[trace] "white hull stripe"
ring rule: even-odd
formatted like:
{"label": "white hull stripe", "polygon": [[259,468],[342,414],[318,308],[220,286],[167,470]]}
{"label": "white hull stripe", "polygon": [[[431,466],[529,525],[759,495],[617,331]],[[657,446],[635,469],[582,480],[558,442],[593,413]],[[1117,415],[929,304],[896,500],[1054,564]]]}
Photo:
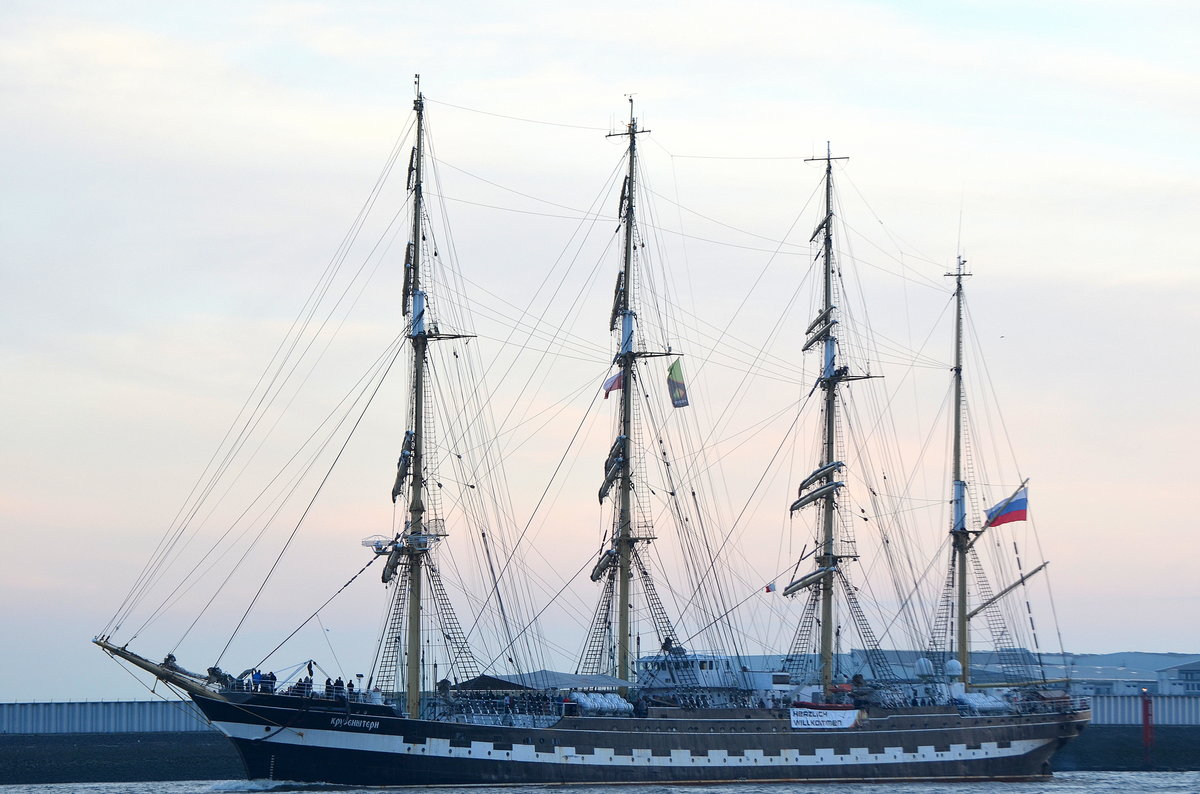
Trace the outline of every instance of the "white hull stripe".
{"label": "white hull stripe", "polygon": [[492,742],[472,741],[470,747],[452,747],[449,740],[433,738],[419,744],[404,742],[403,737],[322,729],[283,729],[272,735],[261,726],[242,723],[214,722],[215,726],[231,738],[297,746],[453,759],[506,760],[530,763],[611,766],[701,767],[738,765],[823,767],[862,764],[908,764],[916,762],[952,762],[1024,756],[1055,740],[1050,738],[1013,740],[1010,746],[1002,748],[994,742],[984,742],[978,749],[970,749],[964,744],[951,744],[948,751],[938,751],[932,746],[921,746],[914,752],[906,752],[901,748],[887,748],[881,753],[871,753],[865,748],[852,748],[848,753],[838,754],[831,748],[803,754],[797,749],[782,749],[778,755],[765,755],[762,750],[748,749],[741,755],[730,755],[723,748],[696,755],[687,749],[672,749],[669,756],[655,755],[648,749],[634,749],[631,755],[618,755],[611,749],[598,747],[590,754],[577,754],[574,747],[558,746],[539,752],[536,745],[513,744],[511,750],[497,750]]}

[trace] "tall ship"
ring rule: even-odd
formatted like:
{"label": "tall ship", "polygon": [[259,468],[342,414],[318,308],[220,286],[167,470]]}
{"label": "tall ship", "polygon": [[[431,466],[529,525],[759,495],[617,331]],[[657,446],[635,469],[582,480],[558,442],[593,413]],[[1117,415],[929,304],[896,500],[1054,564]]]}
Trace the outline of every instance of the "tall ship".
{"label": "tall ship", "polygon": [[[640,269],[652,252],[643,225],[638,119],[632,113],[621,132],[625,158],[615,180],[619,225],[607,255],[617,262],[615,286],[604,294],[611,346],[595,360],[608,367],[590,389],[592,407],[608,414],[610,435],[594,450],[599,491],[545,495],[601,505],[597,546],[584,548],[577,574],[537,579],[533,568],[580,551],[534,547],[503,491],[505,455],[485,376],[501,376],[476,356],[480,341],[457,312],[466,279],[443,267],[452,245],[432,222],[426,191],[430,161],[425,99],[418,87],[404,189],[407,216],[385,234],[403,233],[402,332],[372,365],[337,420],[322,422],[319,451],[333,450],[328,471],[316,451],[293,456],[267,489],[219,533],[229,550],[215,543],[190,567],[179,561],[246,442],[243,434],[273,421],[262,405],[282,403],[303,372],[285,354],[314,347],[311,337],[291,332],[214,462],[95,645],[193,702],[239,752],[249,778],[370,786],[755,781],[839,782],[1025,780],[1049,776],[1054,752],[1081,732],[1090,718],[1089,704],[1043,672],[1038,654],[1004,618],[1023,614],[1020,596],[1045,567],[992,560],[1016,547],[998,534],[1027,519],[1027,482],[1009,482],[991,497],[971,479],[982,463],[971,451],[964,351],[966,263],[960,256],[952,272],[953,358],[947,397],[947,480],[931,503],[940,541],[923,560],[910,548],[894,482],[875,479],[888,468],[856,441],[877,436],[883,425],[860,414],[883,379],[849,353],[871,327],[856,314],[843,272],[832,151],[811,160],[822,167],[804,286],[813,287],[805,329],[791,344],[798,388],[790,445],[800,462],[785,468],[777,445],[762,478],[789,478],[791,495],[773,510],[802,542],[779,544],[778,572],[750,585],[728,573],[742,562],[734,534],[738,518],[711,519],[695,479],[720,464],[704,454],[706,430],[681,419],[690,397],[679,352],[649,322],[669,302]],[[389,372],[402,372],[405,413],[385,431],[400,449],[392,491],[393,526],[362,541],[364,563],[326,597],[280,562],[318,497],[302,499],[299,519],[265,552],[256,535],[306,481],[320,494]],[[284,579],[288,610],[269,612],[256,636],[246,637],[252,608],[235,613],[233,634],[207,658],[186,659],[181,641],[146,656],[133,648],[181,602],[196,597],[204,614],[236,576],[257,568],[262,583],[234,593],[259,608],[276,580]],[[380,580],[387,595],[368,673],[344,671],[324,626],[343,592]],[[569,642],[537,623],[545,608],[590,597],[573,670],[540,667],[545,647]],[[752,654],[746,636],[753,624],[786,641],[774,654]],[[670,541],[684,562],[664,580],[658,547]],[[881,561],[867,562],[858,527],[875,528]],[[537,320],[522,313],[513,322],[531,348]],[[272,650],[253,647],[270,628],[284,637]],[[314,297],[293,330],[320,320]],[[472,550],[478,566],[469,570],[455,540]],[[548,545],[586,547],[579,533]],[[404,159],[398,143],[384,174]],[[219,580],[208,596],[200,574]],[[332,274],[317,291],[334,292]],[[200,619],[179,627],[188,637]]]}

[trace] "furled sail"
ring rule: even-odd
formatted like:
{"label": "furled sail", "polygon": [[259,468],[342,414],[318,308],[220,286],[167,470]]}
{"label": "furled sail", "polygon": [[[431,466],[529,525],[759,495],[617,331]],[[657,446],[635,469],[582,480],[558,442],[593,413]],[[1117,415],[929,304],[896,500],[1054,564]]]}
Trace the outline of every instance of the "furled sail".
{"label": "furled sail", "polygon": [[617,436],[604,463],[604,480],[599,491],[599,500],[602,504],[605,498],[619,477],[625,462],[624,453],[624,447],[626,436]]}
{"label": "furled sail", "polygon": [[618,554],[615,549],[610,548],[601,554],[590,575],[590,579],[594,582],[599,581],[612,566],[617,563]]}
{"label": "furled sail", "polygon": [[804,491],[814,484],[823,479],[831,473],[839,471],[844,467],[844,463],[840,461],[836,461],[821,467],[812,472],[800,485],[798,489],[798,496],[802,496]]}
{"label": "furled sail", "polygon": [[844,486],[844,482],[836,481],[822,486],[802,496],[794,502],[790,507],[790,512],[794,512],[804,507],[817,501]]}
{"label": "furled sail", "polygon": [[821,581],[832,572],[836,569],[832,567],[826,567],[815,570],[786,586],[783,592],[785,596],[789,596],[803,589],[811,586]]}
{"label": "furled sail", "polygon": [[405,434],[401,455],[398,461],[396,478],[391,495],[394,504],[403,490],[404,484],[408,476],[413,454],[414,432],[409,429]]}

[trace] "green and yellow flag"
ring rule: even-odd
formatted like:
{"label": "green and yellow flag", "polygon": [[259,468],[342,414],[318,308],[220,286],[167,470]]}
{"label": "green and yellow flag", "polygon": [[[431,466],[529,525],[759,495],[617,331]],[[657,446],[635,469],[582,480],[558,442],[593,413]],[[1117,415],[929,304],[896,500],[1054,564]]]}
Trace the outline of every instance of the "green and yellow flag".
{"label": "green and yellow flag", "polygon": [[686,389],[683,379],[681,365],[681,359],[677,358],[671,365],[668,370],[667,378],[668,388],[672,403],[675,408],[681,408],[689,405]]}

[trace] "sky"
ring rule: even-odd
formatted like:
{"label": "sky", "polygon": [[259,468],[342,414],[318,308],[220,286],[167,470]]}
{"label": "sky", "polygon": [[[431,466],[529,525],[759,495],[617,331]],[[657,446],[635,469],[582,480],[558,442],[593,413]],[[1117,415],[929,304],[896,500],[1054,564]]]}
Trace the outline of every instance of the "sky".
{"label": "sky", "polygon": [[[587,206],[621,155],[605,131],[620,128],[633,93],[661,193],[740,230],[779,240],[820,177],[799,159],[833,148],[852,157],[842,173],[871,209],[855,223],[900,235],[931,278],[961,250],[973,265],[972,305],[1022,469],[1036,481],[1038,520],[1066,648],[1075,652],[1200,651],[1195,482],[1197,364],[1188,350],[1200,334],[1200,252],[1199,57],[1200,8],[1189,2],[936,2],[550,3],[280,3],[14,2],[0,8],[0,185],[6,210],[0,224],[0,538],[0,615],[10,645],[0,660],[0,699],[145,698],[146,690],[90,645],[163,532],[351,221],[410,114],[413,74],[420,73],[455,218],[457,256],[483,287],[513,299],[560,252],[573,224],[488,211],[517,191],[568,207]],[[749,272],[764,257],[730,248],[723,261]],[[347,501],[344,514],[369,525],[371,513]],[[349,529],[348,556],[366,530]]]}

